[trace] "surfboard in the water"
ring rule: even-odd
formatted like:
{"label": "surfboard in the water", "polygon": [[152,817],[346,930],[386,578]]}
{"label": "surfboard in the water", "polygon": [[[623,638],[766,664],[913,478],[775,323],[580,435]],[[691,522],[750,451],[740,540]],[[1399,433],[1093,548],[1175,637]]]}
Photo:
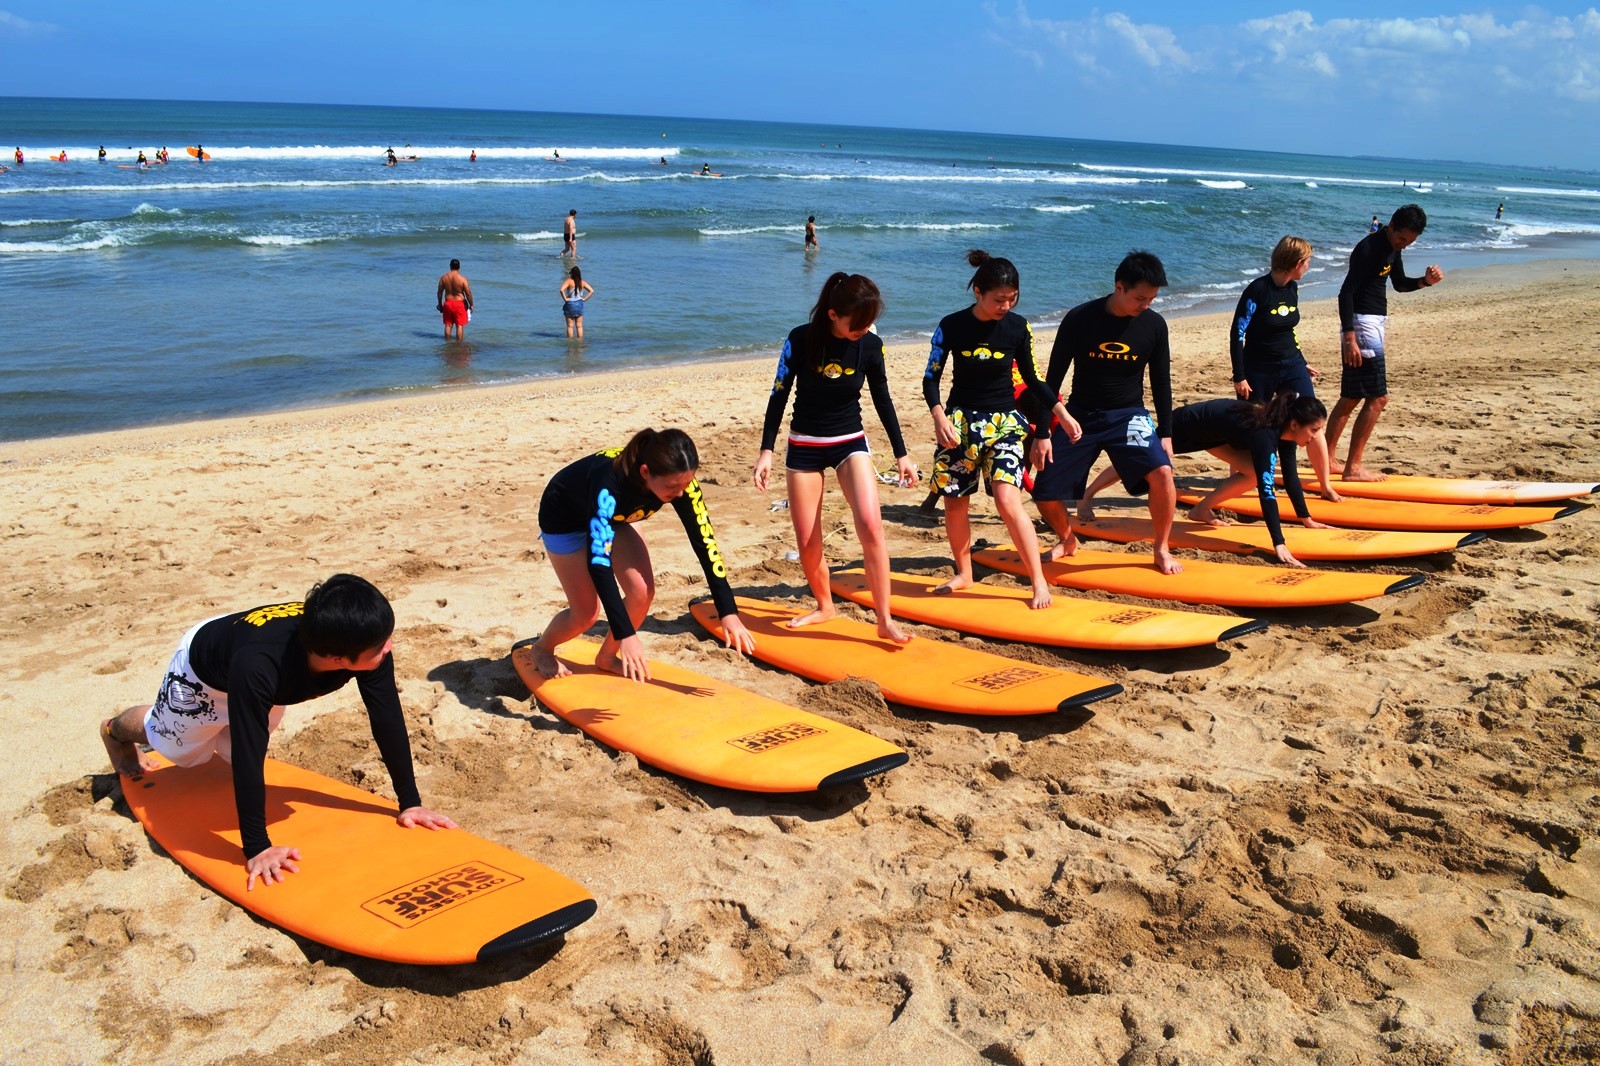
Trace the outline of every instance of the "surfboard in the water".
{"label": "surfboard in the water", "polygon": [[861,780],[904,764],[909,756],[896,746],[854,728],[673,665],[651,661],[649,682],[636,682],[593,666],[598,643],[573,639],[560,647],[558,657],[574,671],[569,676],[547,680],[535,667],[530,641],[513,648],[513,666],[539,704],[594,738],[649,765],[689,779],[733,789],[774,793],[808,792]]}
{"label": "surfboard in the water", "polygon": [[[1482,531],[1525,527],[1566,517],[1584,508],[1578,504],[1514,506],[1486,504],[1456,504],[1350,498],[1334,503],[1307,494],[1306,502],[1311,517],[1326,524],[1349,528],[1402,531]],[[1258,518],[1262,514],[1259,500],[1253,492],[1220,503],[1219,508]],[[1181,487],[1178,498],[1185,505],[1196,504],[1202,497],[1202,493]]]}
{"label": "surfboard in the water", "polygon": [[188,155],[202,161],[208,161],[212,158],[210,152],[202,152],[194,146],[188,146],[186,149]]}
{"label": "surfboard in the water", "polygon": [[[1421,574],[1401,575],[1346,572],[1184,559],[1182,572],[1166,576],[1155,569],[1149,555],[1099,551],[1080,547],[1075,555],[1043,564],[1044,577],[1053,585],[1198,604],[1250,608],[1306,607],[1353,602],[1417,588],[1426,580]],[[1003,572],[1027,577],[1027,566],[1020,554],[1009,546],[975,550],[974,561]]]}
{"label": "surfboard in the water", "polygon": [[[1352,561],[1408,558],[1453,550],[1486,540],[1486,533],[1407,532],[1351,529],[1313,529],[1286,522],[1282,527],[1286,545],[1300,561]],[[1184,520],[1175,520],[1168,540],[1172,548],[1241,554],[1273,554],[1273,545],[1268,531],[1263,523],[1236,523],[1216,527]],[[1101,516],[1088,523],[1073,518],[1073,528],[1080,536],[1120,543],[1134,543],[1153,540],[1153,525],[1147,516]]]}
{"label": "surfboard in the water", "polygon": [[[1391,474],[1382,482],[1347,481],[1336,475],[1332,477],[1333,488],[1342,495],[1360,498],[1425,502],[1505,505],[1549,503],[1575,499],[1600,491],[1600,484],[1593,482],[1531,482],[1449,478],[1414,475]],[[1301,480],[1309,484],[1316,484],[1315,473],[1300,471]]]}
{"label": "surfboard in the water", "polygon": [[[776,667],[824,683],[855,676],[875,682],[885,698],[909,706],[957,714],[998,715],[1040,714],[1083,705],[1123,693],[1123,686],[1094,677],[1030,663],[945,641],[916,639],[903,646],[879,637],[874,626],[840,616],[793,630],[786,623],[809,609],[738,597],[739,615],[756,640],[755,657]],[[714,603],[700,602],[690,608],[697,621],[719,639],[723,630]]]}
{"label": "surfboard in the water", "polygon": [[521,949],[575,927],[596,913],[596,902],[581,885],[537,862],[466,831],[400,827],[394,802],[290,764],[268,759],[265,764],[267,821],[274,843],[300,850],[299,870],[272,886],[259,883],[249,892],[229,763],[217,758],[192,769],[165,765],[155,771],[120,778],[126,802],[149,833],[172,857],[212,889],[269,922],[324,945],[368,957],[412,964],[451,964],[478,961]]}
{"label": "surfboard in the water", "polygon": [[[1094,601],[1057,593],[1050,608],[1032,610],[1030,590],[1012,585],[979,584],[947,595],[933,592],[945,579],[895,573],[891,580],[891,598],[896,616],[954,630],[1028,643],[1091,649],[1136,651],[1165,650],[1211,644],[1266,629],[1264,621],[1240,621],[1237,617]],[[870,607],[871,599],[862,569],[835,572],[830,583],[834,593]]]}

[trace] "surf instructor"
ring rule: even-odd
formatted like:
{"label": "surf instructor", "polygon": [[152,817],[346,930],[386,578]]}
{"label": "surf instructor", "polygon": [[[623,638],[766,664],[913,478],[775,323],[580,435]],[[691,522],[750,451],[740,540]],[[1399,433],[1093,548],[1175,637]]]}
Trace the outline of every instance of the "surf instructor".
{"label": "surf instructor", "polygon": [[266,886],[298,871],[302,855],[294,846],[274,845],[267,832],[264,766],[270,733],[280,722],[285,708],[333,692],[355,679],[399,806],[397,821],[406,828],[455,829],[456,822],[421,805],[392,659],[394,617],[391,605],[377,588],[354,574],[336,574],[313,587],[303,601],[272,604],[214,618],[194,626],[183,637],[168,666],[154,704],[133,706],[101,723],[100,734],[115,771],[133,777],[158,765],[137,746],[146,745],[180,767],[198,766],[217,756],[230,763],[249,891],[259,879]]}

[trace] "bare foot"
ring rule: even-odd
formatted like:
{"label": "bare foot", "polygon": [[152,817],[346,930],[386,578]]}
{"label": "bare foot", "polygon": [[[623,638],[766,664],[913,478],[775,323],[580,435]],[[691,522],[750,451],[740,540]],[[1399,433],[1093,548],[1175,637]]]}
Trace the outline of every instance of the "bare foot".
{"label": "bare foot", "polygon": [[913,635],[903,630],[891,618],[878,621],[877,630],[879,637],[902,645],[909,643],[913,639]]}
{"label": "bare foot", "polygon": [[827,607],[820,607],[804,615],[792,619],[785,623],[788,628],[795,629],[829,620],[836,617],[837,611],[830,603]]}
{"label": "bare foot", "polygon": [[1154,554],[1154,563],[1157,570],[1164,575],[1174,575],[1183,571],[1183,566],[1169,551],[1157,550]]}
{"label": "bare foot", "polygon": [[568,667],[557,659],[553,652],[546,651],[535,645],[533,652],[535,667],[540,674],[548,679],[568,676],[572,673]]}
{"label": "bare foot", "polygon": [[1350,482],[1379,482],[1387,480],[1388,475],[1378,471],[1370,471],[1363,467],[1348,467],[1342,474],[1343,480]]}
{"label": "bare foot", "polygon": [[971,587],[974,580],[970,577],[963,577],[958,575],[933,589],[933,595],[946,595]]}
{"label": "bare foot", "polygon": [[1029,609],[1038,610],[1050,607],[1053,601],[1049,583],[1040,583],[1033,586],[1033,594]]}
{"label": "bare foot", "polygon": [[1188,512],[1188,519],[1197,523],[1215,527],[1231,524],[1231,522],[1217,514],[1209,508],[1197,505]]}
{"label": "bare foot", "polygon": [[1342,476],[1345,468],[1344,462],[1330,456],[1329,459],[1329,471],[1331,475],[1338,476]]}
{"label": "bare foot", "polygon": [[1095,513],[1092,501],[1088,500],[1084,500],[1079,502],[1077,510],[1077,516],[1080,521],[1085,522],[1091,522],[1095,520]]}
{"label": "bare foot", "polygon": [[1075,532],[1069,530],[1066,536],[1047,551],[1042,557],[1044,562],[1053,562],[1065,557],[1070,557],[1076,555],[1079,545]]}
{"label": "bare foot", "polygon": [[157,769],[158,764],[154,758],[140,750],[135,743],[116,740],[110,732],[114,718],[103,721],[99,730],[100,735],[115,772],[131,777]]}

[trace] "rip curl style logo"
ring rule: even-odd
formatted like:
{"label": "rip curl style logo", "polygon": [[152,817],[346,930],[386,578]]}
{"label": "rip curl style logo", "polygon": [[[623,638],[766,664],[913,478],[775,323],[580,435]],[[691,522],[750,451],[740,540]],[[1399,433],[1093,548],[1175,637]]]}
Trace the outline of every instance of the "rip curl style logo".
{"label": "rip curl style logo", "polygon": [[362,904],[362,909],[402,929],[411,928],[448,909],[457,907],[498,890],[521,882],[523,878],[483,862],[471,861],[427,876],[414,883],[391,890]]}
{"label": "rip curl style logo", "polygon": [[1126,444],[1130,446],[1145,447],[1149,445],[1154,433],[1154,427],[1149,415],[1133,415],[1127,423]]}
{"label": "rip curl style logo", "polygon": [[244,615],[242,621],[258,627],[264,626],[270,621],[277,619],[302,616],[304,612],[304,603],[298,601],[260,607]]}

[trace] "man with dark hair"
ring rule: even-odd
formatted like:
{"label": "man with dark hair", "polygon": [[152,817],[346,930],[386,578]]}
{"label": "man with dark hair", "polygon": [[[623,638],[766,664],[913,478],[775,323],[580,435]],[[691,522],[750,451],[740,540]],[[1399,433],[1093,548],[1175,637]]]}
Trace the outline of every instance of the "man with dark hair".
{"label": "man with dark hair", "polygon": [[460,272],[460,259],[451,259],[448,272],[440,276],[436,289],[436,307],[442,315],[445,339],[451,339],[451,331],[454,326],[456,340],[464,339],[465,326],[470,320],[470,313],[474,303],[470,283]]}
{"label": "man with dark hair", "polygon": [[[1382,481],[1387,475],[1363,467],[1364,450],[1388,400],[1385,358],[1385,340],[1387,316],[1387,284],[1402,293],[1438,284],[1445,276],[1437,265],[1429,265],[1421,277],[1406,277],[1401,252],[1418,238],[1428,223],[1424,210],[1414,203],[1396,209],[1388,225],[1362,239],[1350,254],[1348,273],[1338,293],[1343,369],[1340,396],[1328,418],[1325,434],[1332,469],[1348,481]],[[1361,408],[1352,427],[1349,452],[1343,465],[1334,456],[1347,419],[1359,404]]]}
{"label": "man with dark hair", "polygon": [[[1059,425],[1046,428],[1049,412],[1034,412],[1035,438],[1030,459],[1041,470],[1031,492],[1041,515],[1061,539],[1049,552],[1050,559],[1076,553],[1077,545],[1065,501],[1083,498],[1089,470],[1104,451],[1126,484],[1149,483],[1149,507],[1154,527],[1154,563],[1160,572],[1171,575],[1183,569],[1167,545],[1177,499],[1171,465],[1171,430],[1172,396],[1168,329],[1163,317],[1149,308],[1167,280],[1161,260],[1149,251],[1133,251],[1117,266],[1112,293],[1072,308],[1057,331],[1044,381],[1058,395],[1070,367],[1077,362],[1065,407],[1082,428],[1081,436],[1073,442]],[[1144,404],[1144,382],[1148,366],[1155,421]]]}
{"label": "man with dark hair", "polygon": [[576,242],[576,220],[577,210],[572,208],[564,221],[563,230],[563,249],[560,255],[564,258],[569,257],[577,259]]}
{"label": "man with dark hair", "polygon": [[291,846],[274,846],[266,831],[264,765],[270,732],[279,724],[286,705],[301,703],[332,692],[355,679],[400,808],[397,821],[405,827],[455,828],[454,821],[423,806],[416,787],[409,742],[397,690],[392,654],[393,610],[381,592],[358,575],[336,574],[312,588],[303,601],[273,604],[204,621],[186,632],[167,669],[155,703],[130,707],[101,724],[101,736],[115,771],[132,777],[157,765],[137,747],[145,744],[178,766],[196,766],[218,755],[231,765],[249,891],[258,879],[269,885],[298,870],[299,851]]}

